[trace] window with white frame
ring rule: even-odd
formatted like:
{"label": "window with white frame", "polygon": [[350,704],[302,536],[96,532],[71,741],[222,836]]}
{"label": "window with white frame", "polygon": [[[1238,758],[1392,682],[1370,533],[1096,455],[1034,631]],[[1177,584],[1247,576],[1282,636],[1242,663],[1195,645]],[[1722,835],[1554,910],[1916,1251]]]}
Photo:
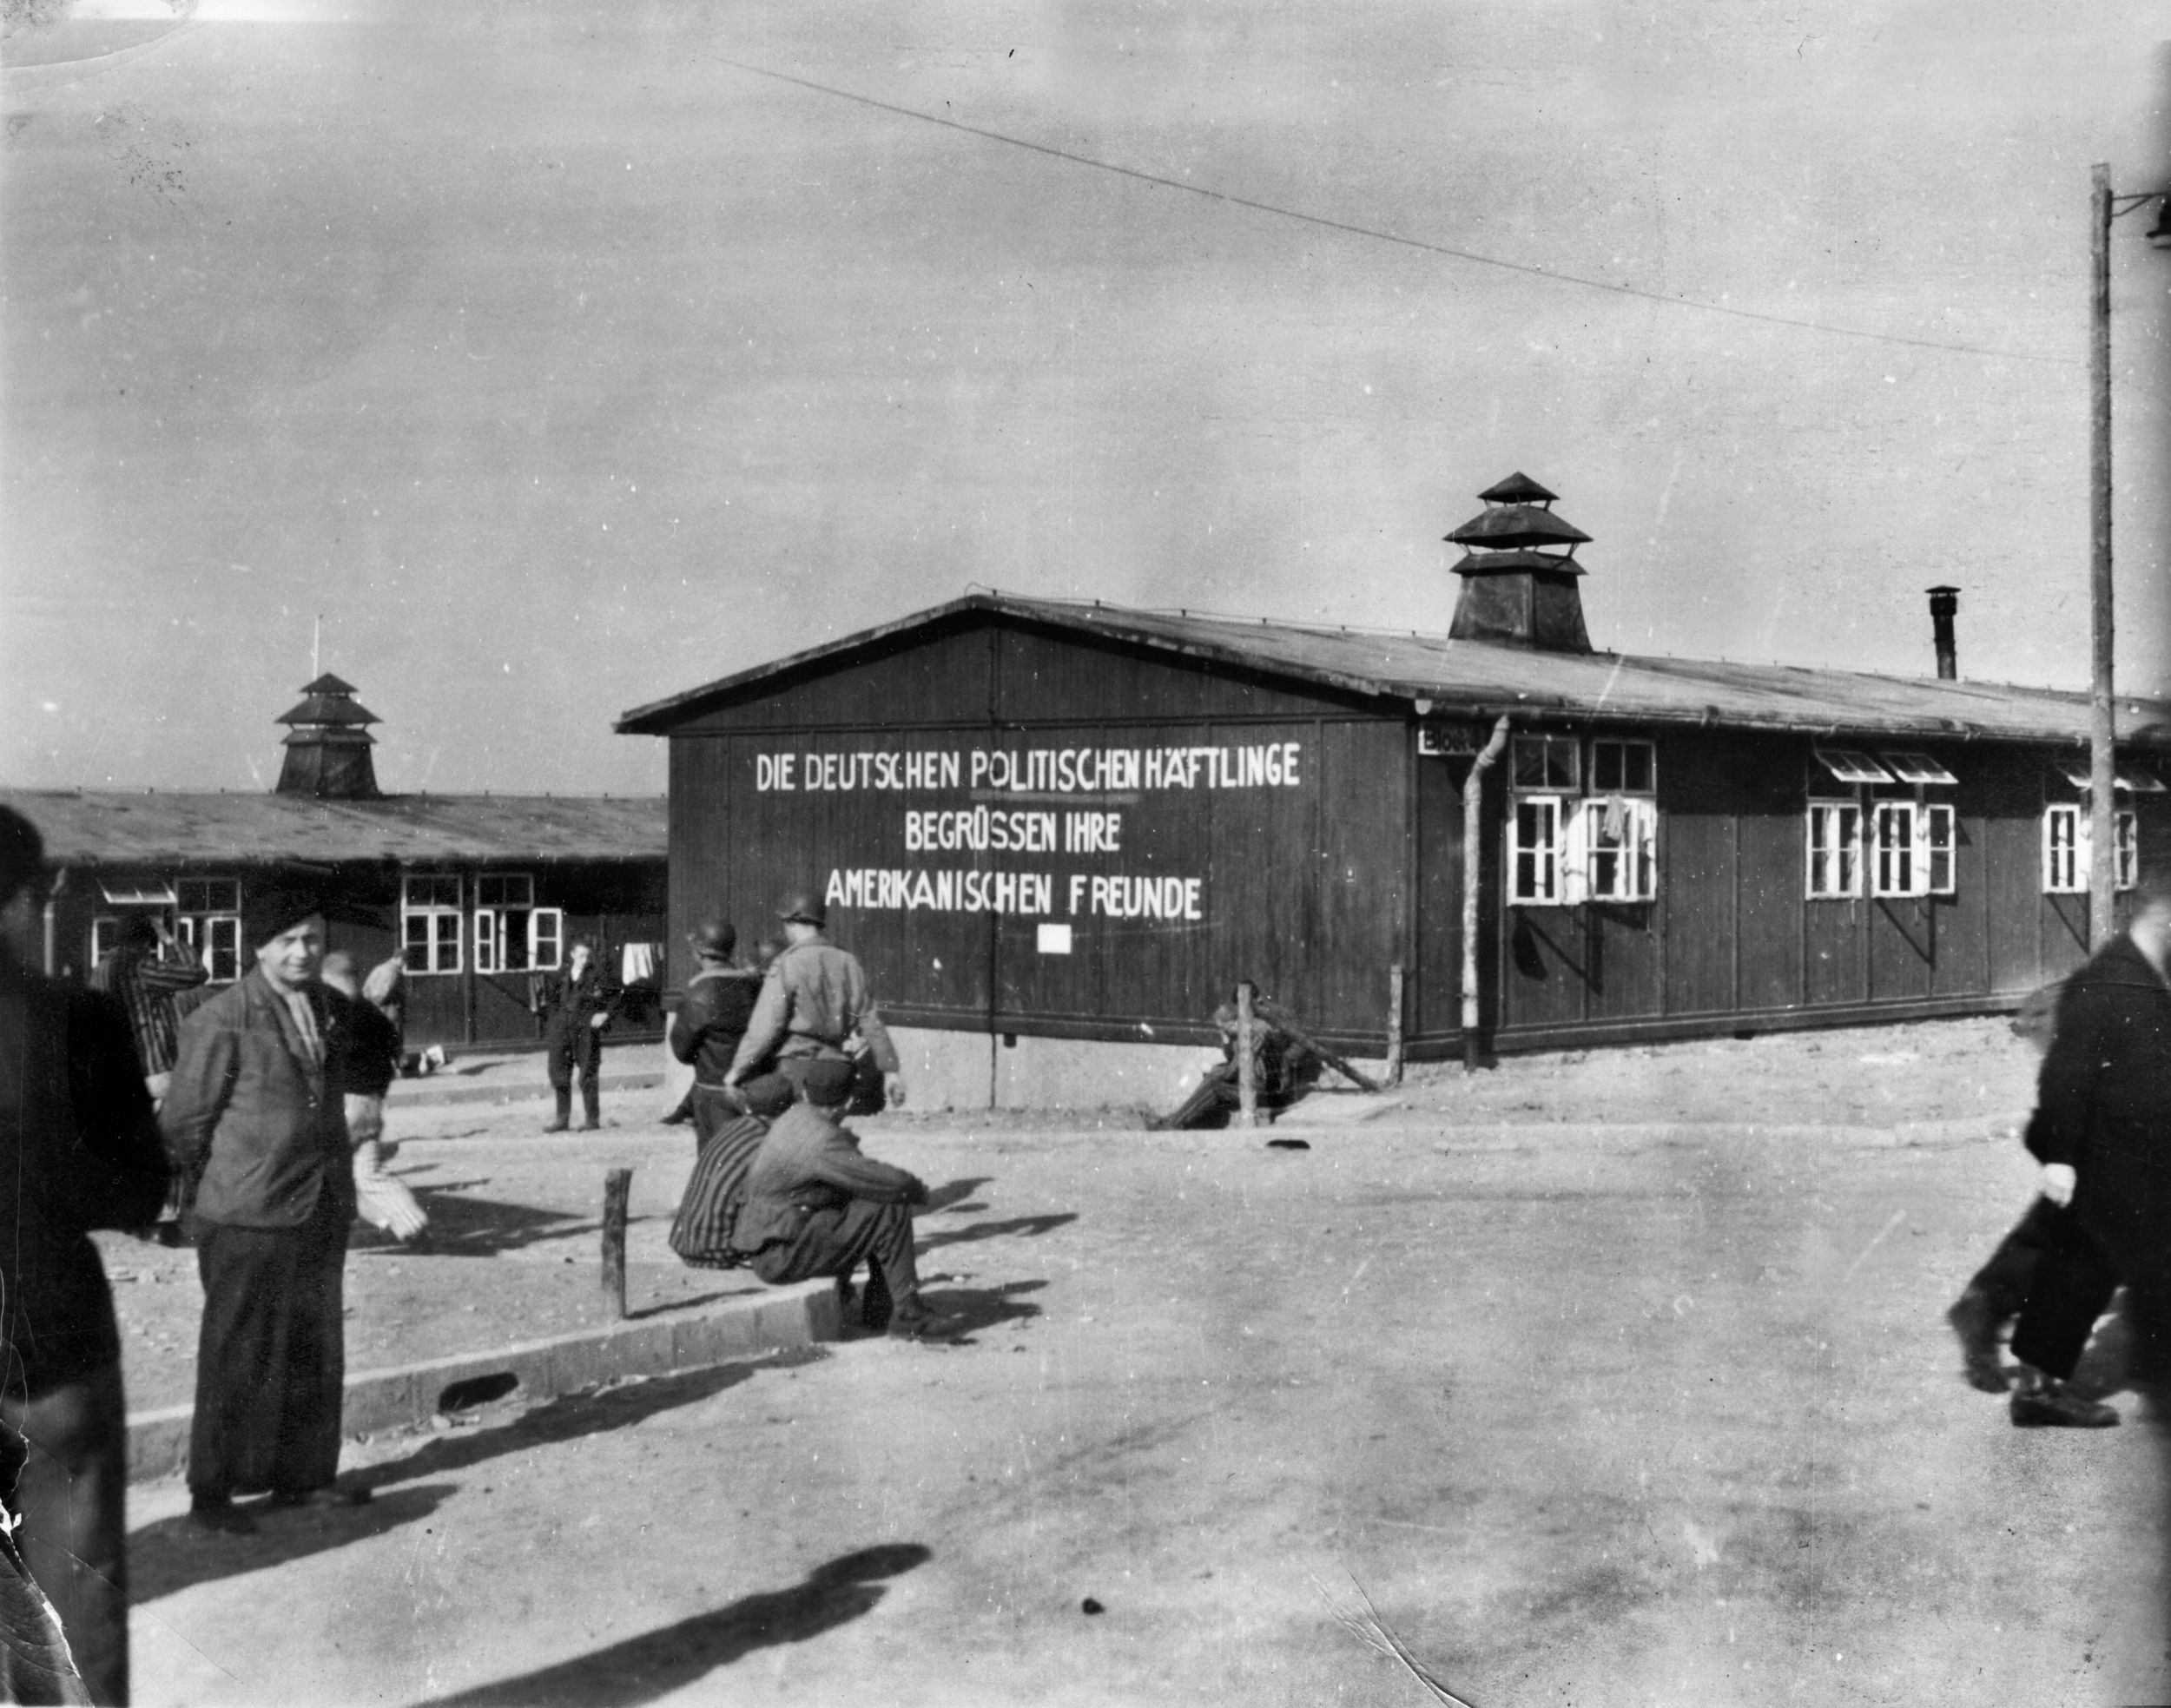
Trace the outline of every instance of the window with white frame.
{"label": "window with white frame", "polygon": [[[2054,803],[2046,808],[2042,828],[2043,889],[2049,894],[2083,894],[2090,890],[2092,828],[2087,807],[2077,803]],[[2137,878],[2138,859],[2137,817],[2132,811],[2121,810],[2114,814],[2115,887],[2121,891],[2133,887]]]}
{"label": "window with white frame", "polygon": [[1808,808],[1806,893],[1811,899],[1851,899],[1861,895],[1862,812],[1858,801],[1813,801]]}
{"label": "window with white frame", "polygon": [[1953,806],[1944,802],[1881,800],[1871,802],[1870,864],[1871,894],[1881,897],[1906,897],[1954,894],[1957,825]]}
{"label": "window with white frame", "polygon": [[1917,842],[1925,867],[1925,894],[1949,896],[1957,893],[1956,855],[1958,829],[1955,809],[1949,802],[1925,802],[1917,807]]}
{"label": "window with white frame", "polygon": [[1655,900],[1656,802],[1647,798],[1614,796],[1594,797],[1579,803],[1570,841],[1574,864],[1584,874],[1587,899],[1594,901],[1640,902]]}
{"label": "window with white frame", "polygon": [[475,970],[485,973],[553,970],[560,965],[564,932],[562,909],[534,907],[532,876],[525,874],[490,874],[477,878],[474,921]]}
{"label": "window with white frame", "polygon": [[1555,906],[1564,903],[1562,827],[1562,800],[1555,795],[1528,795],[1515,798],[1509,826],[1510,903],[1519,905]]}
{"label": "window with white frame", "polygon": [[1648,741],[1604,739],[1591,742],[1588,768],[1576,737],[1522,735],[1514,739],[1512,779],[1515,791],[1508,831],[1509,902],[1527,906],[1578,906],[1588,901],[1646,902],[1656,899],[1657,829],[1655,745]]}
{"label": "window with white frame", "polygon": [[462,968],[462,932],[461,879],[456,874],[415,874],[403,877],[401,906],[403,960],[409,973],[455,973]]}
{"label": "window with white frame", "polygon": [[241,885],[237,880],[222,878],[182,879],[175,885],[176,935],[195,952],[213,982],[229,982],[239,978],[241,971]]}

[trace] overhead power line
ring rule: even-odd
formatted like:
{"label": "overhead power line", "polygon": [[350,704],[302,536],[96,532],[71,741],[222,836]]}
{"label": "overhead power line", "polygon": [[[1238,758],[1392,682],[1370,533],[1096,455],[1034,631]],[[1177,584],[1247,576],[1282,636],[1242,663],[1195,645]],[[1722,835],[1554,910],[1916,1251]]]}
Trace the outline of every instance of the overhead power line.
{"label": "overhead power line", "polygon": [[1139,182],[1345,234],[1560,283],[1688,310],[1859,340],[1999,359],[2068,366],[2082,366],[2080,359],[1843,326],[1691,298],[1490,255],[1301,210],[1143,170],[720,55],[716,61],[732,69],[873,109]]}

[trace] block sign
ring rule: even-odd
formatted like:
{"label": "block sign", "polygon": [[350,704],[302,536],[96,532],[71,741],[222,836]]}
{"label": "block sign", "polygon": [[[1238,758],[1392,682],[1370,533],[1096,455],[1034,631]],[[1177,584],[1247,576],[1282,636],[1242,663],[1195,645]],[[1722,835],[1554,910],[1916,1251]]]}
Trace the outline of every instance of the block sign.
{"label": "block sign", "polygon": [[1473,726],[1455,724],[1420,724],[1418,730],[1418,751],[1424,756],[1475,756],[1481,750],[1481,733]]}

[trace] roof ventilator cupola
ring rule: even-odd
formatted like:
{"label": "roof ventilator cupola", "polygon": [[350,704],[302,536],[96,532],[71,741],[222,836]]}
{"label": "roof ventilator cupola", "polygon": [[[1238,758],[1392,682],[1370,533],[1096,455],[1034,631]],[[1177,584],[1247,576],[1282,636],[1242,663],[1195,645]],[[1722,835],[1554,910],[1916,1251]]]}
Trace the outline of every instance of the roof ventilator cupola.
{"label": "roof ventilator cupola", "polygon": [[336,799],[371,799],[379,795],[370,749],[375,742],[366,726],[381,721],[353,700],[354,688],[329,672],[303,687],[305,700],[276,720],[291,727],[282,742],[287,752],[274,793]]}
{"label": "roof ventilator cupola", "polygon": [[1467,549],[1453,570],[1463,579],[1450,630],[1451,640],[1473,640],[1540,650],[1587,653],[1591,650],[1576,581],[1586,571],[1573,560],[1575,548],[1591,537],[1551,511],[1556,495],[1520,472],[1479,494],[1487,509],[1444,537]]}

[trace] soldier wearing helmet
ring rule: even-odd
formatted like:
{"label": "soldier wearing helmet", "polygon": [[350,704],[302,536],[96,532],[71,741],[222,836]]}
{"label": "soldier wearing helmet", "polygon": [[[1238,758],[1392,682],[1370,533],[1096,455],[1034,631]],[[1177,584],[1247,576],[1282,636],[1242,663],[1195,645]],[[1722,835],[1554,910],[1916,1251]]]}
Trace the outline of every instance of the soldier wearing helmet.
{"label": "soldier wearing helmet", "polygon": [[762,1071],[779,1071],[798,1086],[812,1062],[856,1060],[862,1045],[867,1058],[881,1074],[886,1101],[894,1107],[903,1104],[905,1090],[896,1052],[869,995],[865,974],[856,958],[825,940],[826,904],[817,894],[799,891],[786,897],[776,910],[788,941],[769,970],[724,1083],[734,1087]]}
{"label": "soldier wearing helmet", "polygon": [[726,920],[712,917],[688,937],[699,963],[670,1025],[667,1041],[675,1058],[695,1069],[695,1082],[688,1097],[699,1147],[704,1148],[716,1132],[743,1112],[738,1095],[725,1085],[725,1079],[753,1012],[761,974],[734,963],[737,938],[735,927]]}

